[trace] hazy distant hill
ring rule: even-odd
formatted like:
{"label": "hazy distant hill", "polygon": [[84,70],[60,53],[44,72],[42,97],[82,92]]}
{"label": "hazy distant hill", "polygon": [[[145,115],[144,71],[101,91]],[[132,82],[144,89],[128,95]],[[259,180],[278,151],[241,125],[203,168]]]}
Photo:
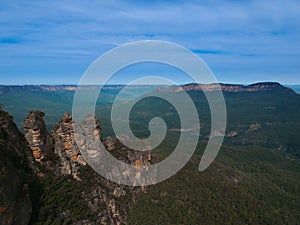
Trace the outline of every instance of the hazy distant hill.
{"label": "hazy distant hill", "polygon": [[39,91],[57,91],[66,90],[71,91],[76,90],[76,86],[74,85],[19,85],[0,85],[0,94],[5,94],[11,92],[30,91],[36,92]]}
{"label": "hazy distant hill", "polygon": [[201,91],[199,90],[210,92],[210,91],[214,91],[218,89],[222,90],[224,92],[236,92],[234,93],[243,92],[253,92],[264,91],[289,92],[293,92],[293,90],[280,84],[276,82],[260,82],[262,83],[257,83],[249,85],[227,84],[197,84],[193,83],[184,85],[183,86],[159,87],[159,90],[164,91],[170,90],[175,91],[197,91],[195,90]]}
{"label": "hazy distant hill", "polygon": [[[193,83],[180,86],[169,86],[163,85],[159,86],[149,85],[134,85],[126,86],[129,90],[142,89],[157,88],[162,91],[165,90],[181,91],[182,90],[189,91],[196,90],[213,91],[220,87],[221,90],[225,92],[245,92],[268,91],[292,91],[290,88],[298,90],[300,89],[300,85],[293,85],[285,87],[277,82],[262,82],[249,85],[227,84],[197,84]],[[75,91],[79,88],[75,85],[0,85],[0,94],[5,94],[11,92],[30,91],[34,92],[43,91],[47,92],[64,91]],[[102,90],[119,90],[125,87],[124,85],[105,85]],[[102,86],[90,85],[82,86],[88,89],[98,89]]]}
{"label": "hazy distant hill", "polygon": [[[294,154],[300,156],[300,145],[298,141],[300,134],[300,96],[290,89],[285,87],[278,83],[270,82],[266,82],[245,86],[241,85],[221,84],[225,99],[227,108],[228,120],[225,143],[232,145],[258,145],[271,148],[284,149],[289,152]],[[64,112],[71,112],[73,99],[76,87],[71,85],[55,86],[47,86],[0,86],[2,93],[0,96],[0,101],[6,110],[13,115],[18,126],[22,131],[22,123],[28,111],[38,109],[44,111],[46,115],[45,119],[49,129],[58,121]],[[210,113],[206,98],[201,91],[202,88],[208,91],[212,91],[216,89],[216,84],[208,85],[187,84],[182,86],[133,86],[122,96],[121,101],[129,101],[146,93],[156,91],[160,91],[169,92],[173,95],[181,91],[186,90],[190,95],[198,108],[201,124],[201,140],[206,140],[210,132]],[[176,112],[171,106],[164,101],[149,98],[139,102],[134,108],[131,113],[131,127],[134,131],[136,135],[145,136],[149,135],[147,121],[155,116],[161,116],[169,125],[170,136],[174,135],[176,136],[180,127]],[[115,98],[124,86],[118,85],[113,85],[109,86],[105,86],[97,103],[96,112],[102,123],[102,131],[104,136],[114,136],[110,121],[110,112],[111,106]]]}
{"label": "hazy distant hill", "polygon": [[[10,92],[20,92],[25,91],[36,92],[40,92],[44,91],[46,92],[67,91],[75,91],[79,88],[78,87],[77,85],[0,85],[0,94],[6,94]],[[104,90],[119,90],[125,87],[125,85],[107,85],[103,86],[91,85],[87,85],[85,86],[81,86],[82,88],[91,89],[100,89],[101,86]],[[145,89],[152,88],[152,86],[148,85],[133,85],[128,88],[132,90],[139,89]]]}

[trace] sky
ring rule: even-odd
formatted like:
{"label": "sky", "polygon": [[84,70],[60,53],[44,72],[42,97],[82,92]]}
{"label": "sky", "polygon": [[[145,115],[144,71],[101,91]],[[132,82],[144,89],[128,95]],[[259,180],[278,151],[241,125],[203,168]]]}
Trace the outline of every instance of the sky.
{"label": "sky", "polygon": [[[69,1],[53,0],[14,0],[8,1],[0,0],[0,84],[77,84],[84,73],[91,63],[106,52],[125,43],[143,40],[160,40],[173,42],[189,49],[203,59],[213,72],[219,82],[246,84],[264,81],[275,81],[285,84],[300,84],[300,3],[296,0],[277,1],[273,0],[233,1],[180,1],[156,0],[152,1],[140,0],[141,1],[101,0],[82,1],[76,0]],[[125,83],[134,77],[159,74],[182,83],[190,82],[186,76],[159,66],[154,67],[152,72],[149,66],[144,69],[140,66],[135,70],[131,68],[128,72],[115,77],[110,83]]]}

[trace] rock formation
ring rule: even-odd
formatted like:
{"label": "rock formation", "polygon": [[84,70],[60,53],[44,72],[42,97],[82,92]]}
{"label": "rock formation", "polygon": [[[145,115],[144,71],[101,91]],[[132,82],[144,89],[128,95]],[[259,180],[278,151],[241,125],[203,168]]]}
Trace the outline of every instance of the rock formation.
{"label": "rock formation", "polygon": [[261,129],[261,125],[257,123],[255,124],[251,124],[248,130],[250,132],[251,132]]}
{"label": "rock formation", "polygon": [[[142,167],[146,172],[150,165],[151,157],[150,151],[138,151],[130,149],[122,144],[120,140],[124,139],[128,140],[129,137],[117,137],[121,139],[119,140],[109,137],[103,141],[105,147],[115,158],[128,164],[129,165],[133,166],[134,170],[130,170],[129,168],[120,168],[114,167],[110,170],[105,169],[106,177],[111,177],[118,181],[118,183],[122,183],[121,180],[123,179],[127,182],[133,186],[142,186],[142,191],[146,191],[144,185],[146,181],[142,175],[141,177]],[[97,142],[102,141],[100,136],[100,130],[99,125],[95,128],[95,118],[91,117],[87,117],[85,121],[79,125],[76,126],[81,126],[81,133],[77,133],[78,146],[82,149],[84,149],[83,155],[96,163],[105,157],[104,153],[97,150],[98,146]],[[142,145],[146,147],[148,145]],[[152,182],[155,183],[154,179]],[[131,143],[133,142],[131,139]]]}
{"label": "rock formation", "polygon": [[61,169],[62,174],[71,174],[74,178],[79,179],[78,174],[79,165],[87,165],[79,150],[75,141],[73,127],[73,123],[72,116],[68,113],[64,113],[62,120],[60,120],[58,124],[55,125],[52,131],[52,135],[55,141],[55,153],[59,156]]}
{"label": "rock formation", "polygon": [[225,135],[227,136],[225,137],[229,137],[230,138],[238,136],[238,132],[236,131],[231,131]]}
{"label": "rock formation", "polygon": [[[95,123],[95,118],[87,117],[85,123],[81,125],[84,126],[83,130],[88,133],[81,134],[81,138],[78,138],[79,143],[76,143],[74,134],[72,117],[68,112],[64,113],[63,118],[54,126],[50,135],[48,132],[43,117],[46,115],[40,111],[31,111],[25,119],[24,122],[24,127],[25,135],[35,161],[41,162],[47,154],[51,154],[55,153],[59,158],[58,163],[59,170],[62,175],[72,175],[75,179],[80,180],[80,177],[78,171],[81,165],[85,165],[87,164],[83,156],[78,147],[78,145],[87,150],[87,157],[93,157],[92,154],[98,154],[96,149],[95,142],[91,141],[91,146],[82,146],[87,144],[86,139],[101,141],[99,121],[96,119],[96,129],[91,125]],[[119,141],[108,136],[103,142],[106,149],[118,159],[136,167],[135,175],[135,179],[131,181],[133,186],[147,182],[145,181],[139,181],[140,177],[141,167],[147,169],[150,165],[151,156],[150,151],[142,152],[130,150]],[[117,173],[115,168],[113,171],[109,171],[109,176],[118,174]],[[126,171],[119,171],[118,173],[126,174]],[[145,191],[144,186],[141,190]]]}
{"label": "rock formation", "polygon": [[[135,169],[133,176],[134,177],[130,182],[132,186],[142,186],[141,190],[142,192],[146,192],[146,188],[144,184],[146,183],[146,180],[141,179],[141,176],[142,168],[146,171],[148,171],[149,166],[152,159],[151,151],[140,151],[132,150],[123,145],[118,139],[114,139],[110,137],[107,137],[103,142],[107,150],[111,151],[112,155],[119,160],[124,162],[134,167]],[[129,170],[120,171],[120,169],[114,168],[116,169],[111,171],[111,175],[117,177],[121,172],[124,176],[129,178],[132,174],[130,174],[130,170],[128,169]],[[155,179],[150,182],[155,183]],[[151,176],[153,180],[156,177],[152,176]],[[127,137],[123,137],[121,138],[125,138]]]}
{"label": "rock formation", "polygon": [[[40,111],[31,111],[24,120],[24,125],[25,137],[20,133],[9,114],[0,110],[0,149],[1,153],[0,164],[0,224],[28,224],[31,218],[32,208],[31,203],[32,199],[28,192],[38,183],[49,179],[57,180],[66,179],[66,182],[74,182],[74,186],[79,185],[84,185],[84,190],[76,193],[76,198],[92,212],[97,216],[90,221],[88,217],[71,224],[126,224],[126,209],[125,205],[120,203],[122,197],[129,195],[132,200],[125,204],[134,204],[135,197],[138,193],[147,191],[145,187],[128,187],[124,185],[113,182],[95,173],[89,166],[85,166],[86,162],[75,141],[72,116],[68,113],[64,114],[62,119],[53,128],[51,135],[48,132],[43,117],[46,115]],[[129,164],[135,167],[132,185],[140,186],[144,181],[140,179],[141,169],[150,167],[151,153],[134,151],[126,147],[117,139],[109,137],[104,140],[101,139],[99,121],[91,117],[87,117],[86,123],[84,124],[86,131],[92,131],[81,139],[78,139],[79,145],[85,144],[90,137],[94,140],[102,141],[107,150],[116,158]],[[68,208],[63,208],[58,215],[61,219],[66,218],[72,214]],[[114,167],[112,170],[107,172],[112,176],[119,176],[122,172],[126,174],[126,171],[121,171]],[[95,154],[93,143],[89,148],[88,154]],[[91,122],[95,123],[96,120],[96,128],[89,126]],[[65,175],[70,175],[76,180],[73,180]],[[38,208],[34,208],[35,215]]]}
{"label": "rock formation", "polygon": [[40,111],[30,111],[28,115],[24,120],[23,124],[25,135],[25,137],[32,151],[32,153],[34,160],[39,161],[39,162],[44,158],[47,153],[53,149],[53,140],[51,136],[49,134],[46,127],[43,117],[45,116],[44,112]]}

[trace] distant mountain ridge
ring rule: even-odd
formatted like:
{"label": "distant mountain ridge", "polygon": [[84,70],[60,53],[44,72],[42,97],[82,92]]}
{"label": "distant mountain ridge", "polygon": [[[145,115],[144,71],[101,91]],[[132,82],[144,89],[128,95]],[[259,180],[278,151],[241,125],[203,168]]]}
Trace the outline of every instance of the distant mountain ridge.
{"label": "distant mountain ridge", "polygon": [[222,84],[224,83],[216,84],[198,84],[194,83],[188,84],[181,86],[172,86],[167,88],[165,87],[160,88],[160,90],[170,90],[178,92],[183,91],[209,91],[207,92],[214,91],[220,89],[224,92],[248,92],[269,91],[274,91],[295,93],[291,88],[285,87],[279,83],[275,82],[259,82],[261,83],[256,83],[248,85],[230,84]]}
{"label": "distant mountain ridge", "polygon": [[66,90],[73,91],[77,89],[77,86],[75,85],[0,85],[0,94],[3,94],[12,91],[55,91]]}
{"label": "distant mountain ridge", "polygon": [[[16,91],[30,91],[34,92],[39,91],[47,91],[51,92],[60,91],[75,91],[79,88],[78,87],[77,85],[0,85],[0,94],[9,93],[7,92]],[[127,85],[105,85],[103,88],[107,90],[111,89],[112,90],[121,89]],[[98,85],[85,85],[87,86],[82,86],[83,88],[94,89],[98,89],[102,86]],[[150,85],[135,85],[137,86],[132,86],[133,90],[135,88],[146,88],[152,86]]]}
{"label": "distant mountain ridge", "polygon": [[[245,92],[268,91],[295,92],[291,88],[283,86],[279,83],[275,82],[259,82],[261,83],[256,83],[248,85],[230,84],[222,84],[224,83],[216,84],[218,83],[212,84],[200,84],[192,83],[180,86],[164,86],[166,85],[157,86],[157,89],[161,91],[174,91],[178,92],[183,90],[188,91],[200,90],[207,91],[214,91],[220,88],[225,92]],[[76,85],[0,85],[0,94],[7,93],[13,91],[52,91],[50,92],[57,91],[76,91],[79,87]],[[105,85],[103,89],[121,89],[127,85]],[[141,88],[148,87],[152,85],[136,85],[131,88],[137,88],[135,87]],[[92,88],[98,88],[101,86],[91,85],[85,87]]]}

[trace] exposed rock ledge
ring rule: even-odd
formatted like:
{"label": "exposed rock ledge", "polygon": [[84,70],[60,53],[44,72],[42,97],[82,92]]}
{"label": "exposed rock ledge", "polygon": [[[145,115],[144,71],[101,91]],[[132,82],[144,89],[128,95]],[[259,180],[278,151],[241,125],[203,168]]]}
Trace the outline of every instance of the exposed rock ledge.
{"label": "exposed rock ledge", "polygon": [[290,92],[295,93],[292,89],[285,87],[282,85],[276,82],[260,82],[262,83],[257,83],[246,86],[245,85],[225,84],[219,83],[221,84],[198,84],[194,83],[188,84],[181,86],[167,86],[159,87],[158,90],[163,91],[173,91],[177,92],[184,91],[196,91],[194,90],[200,91],[204,91],[208,92],[217,90],[221,90],[224,92],[248,92],[269,91],[275,91],[286,92]]}

